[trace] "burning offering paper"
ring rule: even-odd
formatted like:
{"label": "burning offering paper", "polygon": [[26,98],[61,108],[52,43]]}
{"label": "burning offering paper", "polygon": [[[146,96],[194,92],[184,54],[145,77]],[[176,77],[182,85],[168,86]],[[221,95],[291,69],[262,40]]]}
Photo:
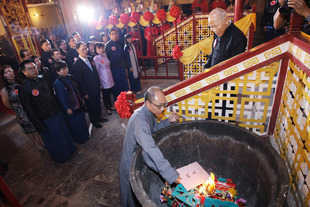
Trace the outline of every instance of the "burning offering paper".
{"label": "burning offering paper", "polygon": [[163,187],[162,192],[160,198],[161,202],[167,203],[167,206],[172,207],[190,206],[193,207],[235,207],[246,206],[246,200],[237,197],[237,193],[236,186],[231,179],[220,178],[216,178],[213,173],[209,174],[196,162],[181,168],[177,169],[182,179],[181,181],[182,183],[175,186],[170,186],[166,183],[166,187]]}
{"label": "burning offering paper", "polygon": [[181,182],[185,189],[188,190],[189,190],[203,183],[210,178],[210,175],[196,162],[193,163],[188,165],[181,168],[177,169],[177,171],[182,179]]}

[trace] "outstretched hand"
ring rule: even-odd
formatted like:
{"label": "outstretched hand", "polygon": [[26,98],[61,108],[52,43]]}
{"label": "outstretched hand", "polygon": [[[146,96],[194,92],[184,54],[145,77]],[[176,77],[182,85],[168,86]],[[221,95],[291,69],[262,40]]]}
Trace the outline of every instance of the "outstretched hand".
{"label": "outstretched hand", "polygon": [[172,122],[170,123],[175,122],[179,120],[179,117],[177,113],[173,112],[169,114],[169,121]]}
{"label": "outstretched hand", "polygon": [[180,177],[174,182],[177,183],[181,183],[182,178]]}
{"label": "outstretched hand", "polygon": [[310,13],[310,9],[307,5],[304,0],[289,0],[288,2],[288,6],[294,9],[295,9],[296,12],[300,15],[305,17],[306,18]]}

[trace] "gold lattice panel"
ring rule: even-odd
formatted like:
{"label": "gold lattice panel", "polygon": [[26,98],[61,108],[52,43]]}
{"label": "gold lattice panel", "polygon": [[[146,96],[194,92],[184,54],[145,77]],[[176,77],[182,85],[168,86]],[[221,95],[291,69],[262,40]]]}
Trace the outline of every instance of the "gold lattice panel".
{"label": "gold lattice panel", "polygon": [[196,19],[196,41],[197,43],[203,40],[212,35],[212,32],[209,25],[208,24],[208,19],[206,18],[202,18],[204,19]]}
{"label": "gold lattice panel", "polygon": [[191,20],[190,22],[189,22],[180,28],[179,28],[178,33],[178,37],[179,45],[183,48],[181,49],[185,49],[193,45],[193,24]]}
{"label": "gold lattice panel", "polygon": [[178,103],[170,108],[171,109],[178,112],[180,116],[184,117],[188,120],[210,119],[228,122],[244,127],[260,135],[266,133],[270,119],[274,96],[276,89],[278,77],[277,74],[280,66],[280,62],[276,62],[267,66],[223,84],[210,90],[204,92]]}
{"label": "gold lattice panel", "polygon": [[289,169],[290,176],[291,192],[294,197],[295,202],[295,206],[310,206],[310,194],[309,190],[310,186],[310,175],[309,171],[310,167],[310,156],[309,152],[310,148],[310,136],[309,132],[310,128],[310,118],[309,114],[310,108],[310,77],[291,61],[290,60],[282,97],[280,109],[278,117],[274,136],[275,140],[279,147],[281,156],[285,161]]}
{"label": "gold lattice panel", "polygon": [[187,79],[192,77],[198,74],[203,71],[205,65],[207,60],[206,55],[205,53],[200,52],[196,59],[190,64],[188,64],[184,65],[184,78]]}

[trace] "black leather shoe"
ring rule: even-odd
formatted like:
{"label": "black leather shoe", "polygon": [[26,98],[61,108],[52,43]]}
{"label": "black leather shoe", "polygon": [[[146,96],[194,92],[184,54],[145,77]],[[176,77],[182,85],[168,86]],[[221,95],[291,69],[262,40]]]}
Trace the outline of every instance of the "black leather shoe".
{"label": "black leather shoe", "polygon": [[93,126],[97,128],[102,128],[102,125],[99,123],[93,123]]}
{"label": "black leather shoe", "polygon": [[108,122],[108,119],[106,119],[100,118],[99,122]]}

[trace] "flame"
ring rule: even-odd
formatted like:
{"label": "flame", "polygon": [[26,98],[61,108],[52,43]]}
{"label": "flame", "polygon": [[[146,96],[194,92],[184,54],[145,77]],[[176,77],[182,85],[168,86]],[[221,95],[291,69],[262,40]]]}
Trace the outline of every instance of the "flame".
{"label": "flame", "polygon": [[211,175],[208,180],[199,187],[198,192],[201,195],[209,195],[209,196],[214,194],[215,192],[215,181],[214,183],[215,177],[213,173],[211,173]]}

